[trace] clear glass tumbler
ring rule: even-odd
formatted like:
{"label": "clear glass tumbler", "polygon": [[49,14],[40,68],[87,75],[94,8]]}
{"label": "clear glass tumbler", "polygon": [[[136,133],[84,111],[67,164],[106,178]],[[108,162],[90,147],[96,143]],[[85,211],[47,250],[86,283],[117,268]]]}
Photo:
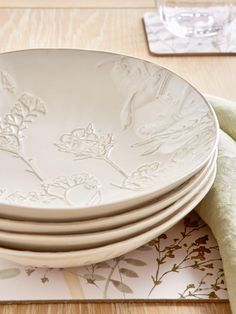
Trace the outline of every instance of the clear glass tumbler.
{"label": "clear glass tumbler", "polygon": [[161,20],[167,29],[174,34],[180,37],[205,37],[217,35],[221,31],[235,18],[235,8],[236,0],[227,1],[223,0],[206,1],[202,0],[156,0],[156,5],[158,9]]}

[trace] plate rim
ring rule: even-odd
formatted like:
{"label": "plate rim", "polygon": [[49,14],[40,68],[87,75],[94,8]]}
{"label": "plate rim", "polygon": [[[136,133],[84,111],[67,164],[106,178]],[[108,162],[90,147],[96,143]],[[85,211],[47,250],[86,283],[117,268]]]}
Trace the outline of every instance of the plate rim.
{"label": "plate rim", "polygon": [[[201,201],[202,197],[201,195],[206,191],[209,190],[208,186],[214,176],[216,172],[216,161],[214,161],[206,176],[203,181],[204,182],[202,186],[200,182],[201,187],[196,187],[196,191],[194,193],[191,197],[187,197],[187,201],[186,201],[180,206],[173,210],[165,217],[159,221],[157,226],[153,225],[146,228],[140,227],[140,232],[139,230],[137,234],[122,240],[116,240],[112,243],[104,244],[98,244],[94,247],[77,249],[67,251],[63,251],[63,249],[57,249],[62,250],[59,254],[67,254],[65,253],[79,252],[100,249],[100,250],[109,246],[112,247],[113,244],[114,248],[121,243],[125,243],[126,240],[128,244],[130,240],[135,240],[135,238],[139,238],[146,233],[155,232],[152,230],[160,230],[157,228],[161,228],[165,225],[171,224],[175,224],[177,222],[173,222],[174,218],[181,216],[182,218],[183,213],[190,211],[194,203],[198,204]],[[58,254],[57,252],[40,251],[40,249],[36,249],[39,251],[34,251],[29,249],[27,251],[34,254],[36,253],[43,254]],[[18,251],[22,252],[25,249],[9,249],[13,251]],[[71,238],[71,236],[67,236],[68,242]],[[55,241],[58,236],[54,236]],[[156,215],[152,215],[151,220],[154,216]],[[94,233],[95,238],[97,233]],[[0,255],[1,253],[1,248],[0,249]],[[143,232],[142,230],[147,230]],[[39,239],[43,237],[39,237]]]}

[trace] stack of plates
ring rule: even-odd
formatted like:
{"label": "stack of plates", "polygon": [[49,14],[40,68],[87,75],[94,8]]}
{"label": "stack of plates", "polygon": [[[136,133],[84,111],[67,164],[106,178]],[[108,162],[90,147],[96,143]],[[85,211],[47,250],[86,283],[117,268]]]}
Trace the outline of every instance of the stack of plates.
{"label": "stack of plates", "polygon": [[72,50],[45,50],[12,52],[0,55],[0,244],[0,256],[19,263],[33,266],[70,267],[95,263],[121,255],[146,243],[162,233],[179,221],[199,203],[212,186],[216,171],[216,156],[218,133],[218,124],[213,110],[199,92],[184,80],[166,69],[151,63],[133,58],[109,53]]}

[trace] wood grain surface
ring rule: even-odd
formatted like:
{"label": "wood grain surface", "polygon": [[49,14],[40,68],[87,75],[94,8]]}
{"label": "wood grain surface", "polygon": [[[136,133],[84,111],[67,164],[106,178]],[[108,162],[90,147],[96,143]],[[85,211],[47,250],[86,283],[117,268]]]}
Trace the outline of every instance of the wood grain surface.
{"label": "wood grain surface", "polygon": [[42,8],[42,7],[47,8],[76,8],[129,8],[127,7],[135,8],[139,8],[143,7],[148,8],[153,8],[155,1],[153,0],[0,0],[0,7],[7,7],[7,8],[11,7],[15,8],[19,7]]}
{"label": "wood grain surface", "polygon": [[0,305],[0,314],[72,314],[122,314],[231,314],[230,308],[228,303],[216,303],[212,302],[208,303],[194,303],[166,302],[164,303],[160,302],[150,303],[140,302],[100,303],[95,302],[89,303],[66,304],[62,303],[52,304],[27,304]]}
{"label": "wood grain surface", "polygon": [[44,48],[51,47],[58,48],[62,47],[71,48],[80,48],[111,51],[143,58],[160,64],[174,71],[189,81],[203,93],[210,93],[231,99],[236,100],[235,76],[236,64],[236,58],[231,56],[213,57],[161,57],[151,56],[148,51],[142,19],[144,13],[147,9],[122,9],[118,8],[106,9],[27,9],[15,9],[0,9],[0,51],[6,51],[30,48]]}
{"label": "wood grain surface", "polygon": [[[154,0],[0,0],[0,51],[7,51],[34,48],[75,48],[111,51],[146,59],[164,66],[182,76],[204,93],[210,93],[236,101],[235,75],[236,71],[236,58],[231,56],[213,57],[160,57],[149,55],[142,19],[144,12],[154,9]],[[131,302],[115,303],[39,304],[24,304],[0,305],[0,314],[29,314],[86,313],[106,314],[115,313],[186,314],[203,314],[207,313],[222,314],[231,314],[228,302],[224,303],[205,303],[156,302],[149,303],[141,302],[137,303]]]}

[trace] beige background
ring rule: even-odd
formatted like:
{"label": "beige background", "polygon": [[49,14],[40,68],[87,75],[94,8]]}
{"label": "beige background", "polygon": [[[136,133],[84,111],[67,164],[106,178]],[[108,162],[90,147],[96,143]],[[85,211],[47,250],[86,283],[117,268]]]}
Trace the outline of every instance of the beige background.
{"label": "beige background", "polygon": [[[151,56],[148,52],[142,18],[144,12],[154,9],[153,0],[0,0],[0,52],[30,48],[49,47],[80,48],[112,51],[146,59],[164,66],[176,72],[197,87],[202,93],[210,93],[223,97],[236,100],[235,75],[236,71],[236,58],[231,56],[205,57],[161,57]],[[118,313],[193,314],[203,314],[208,313],[221,314],[230,313],[229,303],[176,303],[172,302],[158,303],[117,303],[106,304],[102,303],[70,304],[62,304],[0,305],[0,314],[55,313],[94,313],[99,314]]]}

